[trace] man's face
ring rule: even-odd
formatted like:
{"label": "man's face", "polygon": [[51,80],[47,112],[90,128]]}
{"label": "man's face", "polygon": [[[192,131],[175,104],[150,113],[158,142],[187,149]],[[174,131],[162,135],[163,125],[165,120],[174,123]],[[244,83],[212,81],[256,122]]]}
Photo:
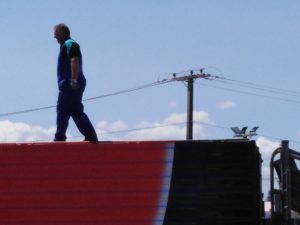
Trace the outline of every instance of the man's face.
{"label": "man's face", "polygon": [[54,38],[58,40],[56,41],[60,44],[63,44],[65,39],[65,36],[61,30],[57,28],[54,28]]}

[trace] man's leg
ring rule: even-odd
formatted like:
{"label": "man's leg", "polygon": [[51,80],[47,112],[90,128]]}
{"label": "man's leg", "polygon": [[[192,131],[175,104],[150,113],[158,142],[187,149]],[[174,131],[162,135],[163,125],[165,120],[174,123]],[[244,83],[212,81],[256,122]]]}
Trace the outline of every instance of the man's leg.
{"label": "man's leg", "polygon": [[98,141],[97,135],[95,130],[87,115],[82,111],[83,112],[78,112],[73,114],[72,117],[75,123],[79,130],[84,136],[86,141]]}
{"label": "man's leg", "polygon": [[71,116],[69,110],[69,102],[66,96],[61,92],[60,91],[57,103],[57,120],[56,118],[57,129],[55,135],[54,141],[65,141],[66,139],[66,131],[68,127],[68,122]]}
{"label": "man's leg", "polygon": [[57,125],[57,129],[55,134],[55,138],[54,141],[65,141],[66,139],[66,133],[68,125],[68,121],[70,117],[69,115],[63,112],[57,112],[57,122],[56,120]]}
{"label": "man's leg", "polygon": [[82,92],[78,92],[76,97],[74,96],[73,95],[75,101],[72,110],[72,115],[71,115],[75,123],[79,130],[84,136],[86,141],[93,141],[97,142],[98,140],[96,132],[93,126],[88,117],[84,112],[84,107],[82,103]]}

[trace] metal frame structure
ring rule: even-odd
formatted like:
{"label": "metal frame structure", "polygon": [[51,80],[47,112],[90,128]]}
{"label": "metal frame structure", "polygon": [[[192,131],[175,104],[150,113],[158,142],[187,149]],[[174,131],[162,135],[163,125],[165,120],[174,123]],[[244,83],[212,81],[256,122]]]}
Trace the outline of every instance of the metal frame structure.
{"label": "metal frame structure", "polygon": [[[289,149],[289,141],[282,141],[281,147],[275,150],[272,155],[270,162],[270,185],[271,207],[271,217],[273,221],[275,217],[278,223],[278,224],[287,225],[291,225],[292,196],[291,172],[292,168],[292,161],[294,164],[294,160],[300,160],[300,153],[293,150]],[[274,178],[274,171],[276,169],[279,180],[279,189],[275,189],[274,186],[275,179]],[[275,157],[279,154],[279,160],[275,161]]]}

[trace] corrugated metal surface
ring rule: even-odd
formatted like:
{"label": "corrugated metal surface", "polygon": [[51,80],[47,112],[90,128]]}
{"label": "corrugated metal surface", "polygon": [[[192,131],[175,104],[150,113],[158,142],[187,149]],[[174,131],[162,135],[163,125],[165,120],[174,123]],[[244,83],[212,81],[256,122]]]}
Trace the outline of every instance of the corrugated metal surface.
{"label": "corrugated metal surface", "polygon": [[54,143],[32,144],[0,144],[0,225],[136,225],[207,225],[211,224],[234,225],[258,225],[261,221],[260,157],[255,142],[247,141],[227,140],[229,141],[189,141],[167,142],[118,142],[94,144],[88,143]]}
{"label": "corrugated metal surface", "polygon": [[0,224],[6,225],[37,224],[51,224],[55,225],[78,224],[86,225],[91,224],[113,225],[117,224],[140,225],[153,224],[160,218],[159,213],[160,204],[162,204],[161,194],[165,186],[164,181],[167,152],[170,146],[163,142],[151,143],[126,143],[92,144],[86,143],[14,145],[0,145]]}

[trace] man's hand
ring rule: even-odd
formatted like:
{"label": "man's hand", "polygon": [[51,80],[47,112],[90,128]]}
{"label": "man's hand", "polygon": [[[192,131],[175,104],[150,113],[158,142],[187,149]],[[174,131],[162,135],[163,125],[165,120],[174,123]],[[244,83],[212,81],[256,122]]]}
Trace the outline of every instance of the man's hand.
{"label": "man's hand", "polygon": [[80,86],[77,80],[75,79],[71,79],[70,81],[70,85],[73,90],[76,90],[80,88]]}

